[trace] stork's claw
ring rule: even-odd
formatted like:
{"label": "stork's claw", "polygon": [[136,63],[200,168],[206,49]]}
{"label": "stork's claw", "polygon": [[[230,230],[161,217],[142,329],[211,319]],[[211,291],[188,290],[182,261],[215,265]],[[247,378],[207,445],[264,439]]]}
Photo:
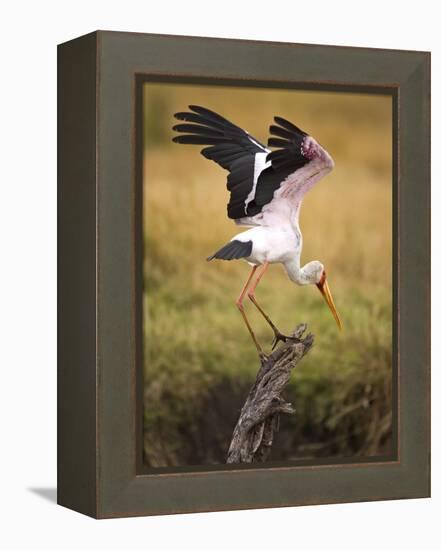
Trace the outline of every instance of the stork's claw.
{"label": "stork's claw", "polygon": [[259,357],[262,365],[266,363],[268,359],[268,355],[267,355],[262,351],[259,352]]}
{"label": "stork's claw", "polygon": [[300,339],[296,337],[292,336],[287,336],[281,333],[278,329],[274,329],[274,338],[272,342],[272,351],[275,349],[279,341],[283,341],[285,344],[287,341],[294,342],[300,342]]}

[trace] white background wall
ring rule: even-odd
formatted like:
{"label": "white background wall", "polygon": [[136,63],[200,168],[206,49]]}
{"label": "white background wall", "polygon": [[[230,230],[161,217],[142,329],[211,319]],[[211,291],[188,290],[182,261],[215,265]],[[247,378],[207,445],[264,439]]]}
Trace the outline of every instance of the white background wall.
{"label": "white background wall", "polygon": [[[440,149],[440,74],[439,19],[432,1],[392,2],[373,0],[366,2],[327,0],[274,2],[215,0],[169,2],[95,0],[58,1],[39,0],[3,4],[1,12],[0,185],[0,279],[0,420],[1,424],[0,543],[3,548],[91,548],[100,545],[107,549],[130,545],[154,548],[196,548],[218,549],[227,547],[262,548],[278,544],[284,548],[369,549],[425,547],[440,548],[441,477],[440,470],[440,327],[439,316],[440,292],[437,287],[441,266],[438,250],[441,220],[438,153]],[[116,520],[97,522],[57,506],[52,502],[56,478],[56,44],[96,29],[102,29],[376,47],[431,50],[433,83],[433,281],[434,315],[433,332],[433,496],[431,500],[385,502]]]}

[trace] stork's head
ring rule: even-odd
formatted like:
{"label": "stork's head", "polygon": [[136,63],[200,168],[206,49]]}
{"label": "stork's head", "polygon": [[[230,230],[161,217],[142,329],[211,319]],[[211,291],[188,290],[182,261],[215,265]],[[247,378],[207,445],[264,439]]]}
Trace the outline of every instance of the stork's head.
{"label": "stork's head", "polygon": [[325,269],[322,263],[318,261],[313,261],[304,266],[303,270],[303,275],[310,284],[315,284],[323,296],[332,313],[337,324],[340,330],[342,330],[342,323],[339,315],[336,309],[329,286]]}

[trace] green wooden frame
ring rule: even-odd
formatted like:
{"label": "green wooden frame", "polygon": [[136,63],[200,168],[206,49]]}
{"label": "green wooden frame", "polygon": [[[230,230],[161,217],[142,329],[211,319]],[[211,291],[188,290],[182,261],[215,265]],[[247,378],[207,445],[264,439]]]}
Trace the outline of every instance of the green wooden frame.
{"label": "green wooden frame", "polygon": [[[430,495],[430,74],[430,54],[426,52],[382,50],[98,31],[59,46],[59,230],[58,503],[96,518],[271,507],[370,500],[426,497]],[[255,467],[225,467],[169,472],[143,471],[140,439],[142,416],[141,235],[140,89],[146,80],[368,92],[392,94],[394,101],[394,317],[395,434],[396,454],[383,460],[343,463],[277,464]]]}

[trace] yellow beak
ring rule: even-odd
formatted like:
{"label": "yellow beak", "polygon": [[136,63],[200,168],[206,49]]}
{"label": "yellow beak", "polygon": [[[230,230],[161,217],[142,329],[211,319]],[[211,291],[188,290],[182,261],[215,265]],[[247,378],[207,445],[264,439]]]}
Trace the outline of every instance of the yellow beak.
{"label": "yellow beak", "polygon": [[335,320],[340,330],[343,328],[341,319],[336,309],[329,286],[327,281],[325,272],[324,272],[320,281],[316,286],[319,290],[323,296],[332,313]]}

